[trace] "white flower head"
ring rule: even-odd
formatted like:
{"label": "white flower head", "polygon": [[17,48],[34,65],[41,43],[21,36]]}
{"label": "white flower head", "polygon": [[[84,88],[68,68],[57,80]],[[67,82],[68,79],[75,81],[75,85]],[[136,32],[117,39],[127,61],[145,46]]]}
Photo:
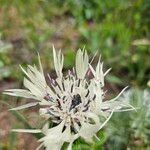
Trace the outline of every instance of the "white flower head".
{"label": "white flower head", "polygon": [[[65,77],[62,72],[64,58],[60,51],[57,53],[54,47],[53,48],[54,65],[57,77],[54,79],[48,75],[49,79],[48,83],[46,82],[41,64],[40,57],[39,59],[40,69],[38,70],[36,66],[32,66],[28,65],[26,72],[21,66],[21,68],[27,77],[24,80],[24,85],[27,89],[16,89],[6,90],[5,93],[14,96],[18,96],[27,98],[31,99],[35,99],[35,102],[29,103],[25,105],[12,109],[17,110],[34,106],[38,104],[41,106],[39,111],[41,115],[49,120],[54,123],[54,127],[50,128],[47,123],[40,131],[46,135],[39,141],[43,143],[39,146],[44,146],[48,150],[60,150],[65,141],[69,143],[68,150],[70,150],[74,141],[79,137],[83,138],[86,142],[92,142],[94,138],[98,138],[96,134],[107,122],[115,111],[122,111],[127,110],[130,108],[135,109],[127,103],[121,101],[117,101],[117,99],[126,88],[115,98],[109,101],[104,101],[105,94],[103,90],[104,82],[104,76],[108,73],[110,69],[103,74],[103,64],[99,60],[95,69],[91,65],[89,62],[89,58],[86,51],[79,49],[76,55],[75,69],[69,70]],[[37,130],[28,130],[26,131],[32,133],[40,132]],[[17,131],[25,131],[27,130],[14,130]],[[92,76],[88,74],[91,72]]]}

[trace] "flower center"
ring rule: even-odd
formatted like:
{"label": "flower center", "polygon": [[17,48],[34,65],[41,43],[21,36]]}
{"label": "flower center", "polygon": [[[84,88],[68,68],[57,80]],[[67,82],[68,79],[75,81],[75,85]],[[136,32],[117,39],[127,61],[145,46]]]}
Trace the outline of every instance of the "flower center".
{"label": "flower center", "polygon": [[77,106],[82,102],[81,100],[81,96],[79,94],[75,94],[77,95],[74,95],[71,103],[70,110],[70,111]]}

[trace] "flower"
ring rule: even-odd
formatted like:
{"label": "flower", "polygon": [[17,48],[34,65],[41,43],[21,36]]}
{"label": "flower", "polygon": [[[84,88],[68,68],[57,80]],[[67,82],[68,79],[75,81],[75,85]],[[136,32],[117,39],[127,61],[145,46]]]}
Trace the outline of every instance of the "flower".
{"label": "flower", "polygon": [[60,50],[58,54],[53,46],[53,51],[54,65],[57,77],[54,79],[48,75],[49,83],[46,82],[41,63],[39,56],[39,61],[40,69],[38,70],[36,66],[32,66],[28,65],[27,70],[21,68],[27,77],[24,78],[24,85],[26,89],[14,89],[6,90],[4,94],[23,97],[36,100],[35,102],[31,102],[22,106],[16,107],[11,110],[18,110],[31,107],[37,105],[41,106],[39,110],[41,116],[45,117],[49,122],[49,120],[54,123],[54,126],[50,129],[48,123],[40,130],[13,130],[24,132],[36,133],[42,132],[45,136],[38,141],[43,143],[39,146],[44,146],[48,150],[60,150],[65,141],[69,143],[68,150],[71,150],[72,144],[77,138],[82,137],[85,141],[89,142],[93,142],[94,137],[98,139],[96,134],[108,121],[112,117],[113,112],[120,111],[124,111],[130,108],[134,109],[130,104],[121,101],[117,101],[117,99],[123,92],[126,88],[123,89],[118,96],[113,99],[108,101],[104,101],[105,93],[103,89],[104,85],[104,78],[110,69],[103,73],[103,62],[102,64],[99,57],[99,59],[95,69],[92,66],[87,53],[85,50],[78,50],[76,56],[75,68],[69,70],[67,75],[65,77],[62,73],[64,58]]}

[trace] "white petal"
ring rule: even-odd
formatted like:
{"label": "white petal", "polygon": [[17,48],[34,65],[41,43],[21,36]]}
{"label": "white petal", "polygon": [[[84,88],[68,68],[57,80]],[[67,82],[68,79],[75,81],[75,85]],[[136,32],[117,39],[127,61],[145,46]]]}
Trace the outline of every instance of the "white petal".
{"label": "white petal", "polygon": [[136,108],[132,109],[134,108],[129,108],[131,109],[126,109],[116,110],[113,112],[121,112],[130,111],[138,109]]}
{"label": "white petal", "polygon": [[29,133],[41,133],[41,130],[35,129],[13,129],[10,131],[15,132]]}
{"label": "white petal", "polygon": [[[50,114],[47,113],[47,109],[43,108],[40,108],[39,113],[41,116],[47,119],[49,119],[51,117]],[[43,133],[46,133],[45,130],[46,129],[43,129]],[[44,128],[44,127],[43,126],[43,128]]]}
{"label": "white petal", "polygon": [[72,134],[71,131],[70,126],[67,126],[64,132],[63,133],[63,140],[66,142],[71,142],[74,143],[72,142],[80,136],[77,134]]}
{"label": "white petal", "polygon": [[[91,61],[90,60],[90,64],[93,62],[98,52],[99,51],[96,51]],[[100,57],[101,57],[101,56],[100,55]]]}
{"label": "white petal", "polygon": [[111,68],[110,68],[104,73],[104,77],[105,76],[110,72]]}
{"label": "white petal", "polygon": [[38,52],[38,59],[40,68],[40,72],[44,75],[42,66],[40,56]]}
{"label": "white petal", "polygon": [[10,89],[8,90],[4,90],[7,91],[3,93],[9,95],[14,96],[15,96],[27,98],[36,99],[36,97],[32,95],[32,93],[27,90],[21,89]]}
{"label": "white petal", "polygon": [[83,79],[84,78],[86,73],[88,69],[88,63],[89,59],[86,51],[84,52],[80,50],[82,49],[79,49],[76,54],[76,68],[75,66],[76,69],[77,77],[81,79]]}
{"label": "white petal", "polygon": [[45,135],[47,131],[48,131],[49,127],[49,122],[48,122],[43,126],[42,131]]}
{"label": "white petal", "polygon": [[62,78],[62,74],[63,64],[64,58],[62,54],[61,55],[61,51],[59,51],[58,56],[55,49],[53,45],[53,53],[54,65],[56,73],[58,77]]}
{"label": "white petal", "polygon": [[126,87],[114,98],[108,101],[110,101],[110,102],[114,101],[119,98],[124,91],[128,88],[128,86]]}
{"label": "white petal", "polygon": [[8,110],[19,110],[27,108],[34,106],[38,104],[38,102],[32,102],[34,103],[30,103],[23,105],[21,105],[21,106],[10,109]]}
{"label": "white petal", "polygon": [[96,74],[96,73],[92,66],[89,64],[89,67],[91,71],[95,78]]}
{"label": "white petal", "polygon": [[42,146],[43,148],[43,143],[39,145],[36,149],[37,150],[41,150]]}
{"label": "white petal", "polygon": [[[46,135],[50,135],[48,136],[52,135],[56,135],[57,137],[57,133],[63,132],[62,131],[62,130],[64,126],[65,121],[62,121],[60,124],[55,127],[48,129],[48,132],[47,130]],[[42,139],[39,140],[42,141]]]}
{"label": "white petal", "polygon": [[41,92],[33,83],[28,80],[29,79],[24,78],[24,86],[30,90],[32,94],[38,97],[43,97],[43,93],[41,93]]}
{"label": "white petal", "polygon": [[72,150],[72,146],[73,142],[70,142],[68,146],[67,150]]}
{"label": "white petal", "polygon": [[92,119],[93,121],[94,119],[95,124],[91,124],[87,122],[81,122],[81,128],[79,132],[79,135],[85,139],[86,141],[91,142],[92,142],[92,138],[95,134],[96,133],[99,131],[100,122],[99,121],[99,117],[93,113],[89,113],[88,112],[87,117]]}
{"label": "white petal", "polygon": [[114,111],[112,111],[109,116],[105,121],[99,128],[99,130],[102,129],[112,116]]}
{"label": "white petal", "polygon": [[30,78],[30,77],[23,67],[20,65],[19,65],[21,69],[26,76]]}
{"label": "white petal", "polygon": [[62,128],[63,130],[64,124],[66,122],[62,121],[60,124],[55,127],[52,128],[47,130],[46,135],[38,141],[43,142],[43,144],[46,148],[46,150],[60,150],[64,142],[63,137]]}

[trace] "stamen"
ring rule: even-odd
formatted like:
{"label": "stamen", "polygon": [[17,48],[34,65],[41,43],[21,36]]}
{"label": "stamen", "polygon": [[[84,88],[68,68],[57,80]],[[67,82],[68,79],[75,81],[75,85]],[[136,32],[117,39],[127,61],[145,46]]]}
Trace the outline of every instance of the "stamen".
{"label": "stamen", "polygon": [[74,110],[74,115],[78,110],[76,107]]}
{"label": "stamen", "polygon": [[71,132],[75,133],[74,134],[78,133],[76,129],[72,126],[71,127]]}
{"label": "stamen", "polygon": [[47,74],[48,77],[51,85],[56,86],[55,81],[55,80],[51,78],[49,74]]}
{"label": "stamen", "polygon": [[60,117],[54,117],[53,119],[52,117],[52,122],[55,123],[56,123],[56,125],[60,123],[61,121]]}
{"label": "stamen", "polygon": [[59,94],[57,94],[57,97],[60,99],[61,98]]}
{"label": "stamen", "polygon": [[76,118],[74,119],[76,123],[77,123],[80,128],[81,126],[81,125],[80,121]]}
{"label": "stamen", "polygon": [[111,110],[109,109],[111,108],[107,108],[103,109],[100,110],[104,111]]}
{"label": "stamen", "polygon": [[62,86],[64,91],[65,91],[65,88],[63,80],[62,82]]}
{"label": "stamen", "polygon": [[86,95],[84,96],[87,97],[88,96],[90,92],[88,88],[88,91]]}
{"label": "stamen", "polygon": [[88,110],[89,106],[88,106],[82,111],[85,112]]}
{"label": "stamen", "polygon": [[88,100],[87,104],[84,105],[84,107],[87,107],[91,101],[89,100]]}
{"label": "stamen", "polygon": [[81,80],[79,78],[78,83],[77,87],[78,86],[79,88]]}
{"label": "stamen", "polygon": [[46,95],[44,97],[45,100],[53,102],[53,98],[48,94],[50,93],[46,93]]}
{"label": "stamen", "polygon": [[65,97],[64,95],[62,99],[65,100],[66,96]]}
{"label": "stamen", "polygon": [[71,90],[71,94],[73,91],[73,85],[72,83]]}
{"label": "stamen", "polygon": [[55,81],[55,82],[58,87],[61,92],[62,90],[60,86],[56,80]]}
{"label": "stamen", "polygon": [[57,115],[53,114],[49,109],[47,112],[47,114],[51,114],[50,115],[55,117]]}
{"label": "stamen", "polygon": [[91,99],[95,100],[96,96],[96,94],[93,95],[95,96]]}
{"label": "stamen", "polygon": [[58,103],[58,107],[62,110],[60,101],[58,100],[60,99],[56,99],[57,103]]}
{"label": "stamen", "polygon": [[52,83],[52,80],[49,74],[48,73],[48,77],[50,82],[48,83],[50,83],[49,86],[54,93],[56,94],[56,92],[54,88],[55,85]]}

